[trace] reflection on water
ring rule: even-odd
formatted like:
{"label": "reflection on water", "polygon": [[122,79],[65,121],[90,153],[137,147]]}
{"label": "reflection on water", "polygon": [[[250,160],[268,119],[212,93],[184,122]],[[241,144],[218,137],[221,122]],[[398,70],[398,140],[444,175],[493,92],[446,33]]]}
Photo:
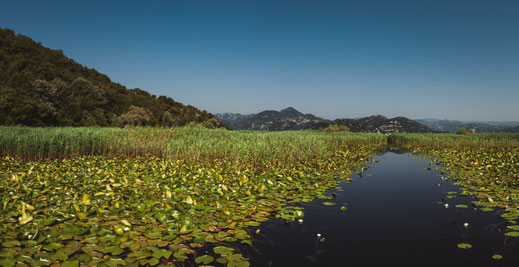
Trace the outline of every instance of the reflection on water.
{"label": "reflection on water", "polygon": [[[287,226],[282,220],[276,219],[263,223],[259,235],[254,234],[254,249],[249,248],[243,251],[250,259],[252,266],[406,266],[410,265],[425,266],[519,266],[519,247],[517,239],[505,238],[502,232],[506,226],[497,212],[480,212],[471,206],[472,197],[463,197],[447,198],[450,192],[459,190],[451,181],[442,180],[439,170],[427,170],[430,161],[397,151],[390,150],[376,158],[379,162],[374,162],[362,177],[356,174],[353,183],[340,183],[336,192],[335,206],[323,206],[322,202],[331,200],[317,200],[310,204],[305,205],[305,217],[302,223],[296,221]],[[456,247],[460,243],[469,243],[474,246],[466,251]],[[490,258],[495,254],[501,254],[504,258],[498,262]],[[469,207],[465,209],[454,208],[458,204],[464,204]],[[343,211],[339,208],[346,202],[349,210]]]}

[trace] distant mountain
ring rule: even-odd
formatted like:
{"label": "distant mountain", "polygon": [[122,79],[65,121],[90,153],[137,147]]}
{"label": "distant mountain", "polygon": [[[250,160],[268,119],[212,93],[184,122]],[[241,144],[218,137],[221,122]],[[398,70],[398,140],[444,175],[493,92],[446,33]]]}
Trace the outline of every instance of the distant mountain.
{"label": "distant mountain", "polygon": [[256,114],[250,114],[230,113],[223,113],[219,114],[215,114],[214,116],[230,127],[232,129],[246,129],[248,121],[251,117],[255,115]]}
{"label": "distant mountain", "polygon": [[505,128],[504,127],[503,132],[518,133],[519,133],[519,126],[514,126],[516,127],[511,127]]}
{"label": "distant mountain", "polygon": [[332,124],[344,125],[348,127],[351,131],[356,132],[369,132],[389,134],[393,132],[423,133],[432,132],[438,132],[416,121],[403,117],[397,117],[388,119],[384,116],[380,115],[374,115],[368,117],[357,119],[338,119],[332,122]]}
{"label": "distant mountain", "polygon": [[57,126],[110,126],[119,125],[180,126],[192,123],[199,123],[208,127],[226,127],[222,122],[215,119],[212,114],[198,109],[192,106],[181,104],[166,96],[156,96],[140,89],[128,89],[122,85],[111,81],[110,78],[94,69],[88,68],[65,56],[61,50],[55,50],[47,48],[28,37],[16,33],[12,30],[0,28],[0,125]]}
{"label": "distant mountain", "polygon": [[315,116],[311,114],[304,114],[291,107],[289,107],[280,111],[268,110],[255,114],[244,115],[235,113],[229,113],[215,114],[215,117],[221,120],[233,129],[240,130],[252,130],[273,131],[294,130],[298,130],[310,128],[320,124],[327,125],[329,121]]}
{"label": "distant mountain", "polygon": [[514,131],[514,126],[519,126],[519,122],[480,122],[476,121],[472,122],[462,122],[454,120],[442,120],[428,119],[420,120],[420,119],[415,121],[417,121],[433,129],[438,131],[449,132],[453,133],[462,128],[469,129],[473,129],[477,132],[509,132]]}
{"label": "distant mountain", "polygon": [[353,132],[376,132],[380,133],[403,132],[438,132],[430,128],[410,119],[403,117],[397,117],[389,119],[381,115],[370,116],[358,119],[339,119],[332,121],[323,119],[310,114],[304,114],[291,107],[278,111],[268,110],[255,114],[244,115],[235,113],[229,113],[215,114],[215,117],[221,120],[233,129],[240,130],[252,130],[275,131],[289,130],[312,129],[320,129],[325,128],[332,124],[345,125]]}

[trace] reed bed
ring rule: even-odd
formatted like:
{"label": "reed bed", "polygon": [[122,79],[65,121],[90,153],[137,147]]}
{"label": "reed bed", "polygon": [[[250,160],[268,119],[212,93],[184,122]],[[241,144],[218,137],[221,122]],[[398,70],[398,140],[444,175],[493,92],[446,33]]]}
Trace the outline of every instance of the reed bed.
{"label": "reed bed", "polygon": [[445,147],[460,148],[464,147],[471,148],[503,149],[514,148],[519,148],[519,134],[509,133],[483,133],[463,135],[458,134],[444,133],[440,134],[436,133],[392,133],[388,138],[388,143],[394,144],[407,147],[412,146],[435,148],[447,148]]}
{"label": "reed bed", "polygon": [[170,128],[161,128],[141,127],[124,129],[120,128],[92,128],[86,127],[76,128],[70,127],[56,128],[0,127],[0,155],[32,160],[62,158],[84,155],[99,155],[132,157],[137,156],[152,156],[193,161],[223,160],[233,162],[250,163],[254,165],[268,162],[273,165],[282,165],[332,157],[340,146],[372,144],[379,145],[386,143],[386,137],[381,134],[341,133],[327,133],[311,131],[263,132],[214,130],[184,127]]}

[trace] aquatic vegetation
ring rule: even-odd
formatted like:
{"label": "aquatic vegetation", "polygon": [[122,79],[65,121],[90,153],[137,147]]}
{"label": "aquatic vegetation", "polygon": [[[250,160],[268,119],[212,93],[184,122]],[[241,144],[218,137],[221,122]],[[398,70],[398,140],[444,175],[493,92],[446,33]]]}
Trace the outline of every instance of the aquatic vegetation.
{"label": "aquatic vegetation", "polygon": [[482,133],[466,135],[460,135],[448,133],[439,134],[437,133],[392,133],[388,138],[388,143],[396,145],[399,145],[404,148],[411,149],[419,147],[424,148],[493,148],[497,149],[510,148],[519,148],[519,134],[513,133]]}
{"label": "aquatic vegetation", "polygon": [[[248,266],[248,262],[235,245],[240,243],[250,246],[254,228],[274,215],[289,221],[304,218],[304,212],[297,205],[325,195],[325,191],[350,175],[353,170],[364,167],[369,158],[383,147],[377,142],[355,140],[350,143],[344,135],[317,133],[287,133],[268,136],[261,133],[175,129],[186,134],[199,134],[198,139],[182,140],[187,147],[163,151],[169,157],[140,156],[128,157],[109,155],[121,151],[113,150],[105,156],[82,155],[81,150],[71,150],[67,157],[35,161],[6,156],[0,162],[0,266],[13,266],[17,264],[36,266],[61,263],[65,266],[91,266],[156,265],[190,260],[198,264],[226,264],[230,266]],[[226,137],[251,149],[253,140],[272,141],[267,144],[258,144],[256,150],[268,145],[270,152],[247,152],[228,143],[222,145],[223,150],[201,149],[201,155],[188,154],[201,144],[211,145],[211,141],[200,141],[201,136],[222,135],[221,143]],[[275,140],[292,140],[293,152],[275,149],[280,144]],[[316,149],[316,154],[300,158],[304,146]],[[153,129],[131,129],[145,133],[154,133]],[[273,153],[256,160],[261,153]],[[212,253],[201,253],[201,247]],[[44,149],[41,155],[50,155]],[[149,151],[155,146],[147,144]],[[180,159],[180,155],[186,155],[186,159]],[[189,145],[189,140],[198,142]]]}
{"label": "aquatic vegetation", "polygon": [[124,156],[153,156],[190,162],[222,160],[243,166],[248,165],[255,168],[269,166],[285,166],[303,162],[312,162],[333,157],[338,145],[386,144],[386,137],[381,134],[347,133],[327,133],[316,131],[260,132],[246,131],[232,131],[216,129],[203,129],[186,127],[164,128],[139,127],[123,129],[119,128],[106,128],[70,127],[54,128],[10,127],[0,126],[0,156],[9,156],[24,159],[35,159],[64,158],[83,155]]}
{"label": "aquatic vegetation", "polygon": [[[462,187],[460,195],[471,195],[479,200],[473,204],[480,207],[482,212],[497,211],[501,213],[501,217],[509,222],[508,231],[505,235],[511,237],[516,237],[513,231],[518,231],[517,221],[519,217],[519,134],[477,134],[467,135],[445,134],[399,134],[389,136],[388,142],[399,144],[417,154],[426,155],[432,158],[431,163],[443,168],[443,172],[449,172],[448,178],[455,181]],[[465,208],[467,205],[459,204],[456,208]]]}
{"label": "aquatic vegetation", "polygon": [[472,248],[472,245],[467,243],[461,243],[456,246],[459,248],[464,249],[468,249]]}

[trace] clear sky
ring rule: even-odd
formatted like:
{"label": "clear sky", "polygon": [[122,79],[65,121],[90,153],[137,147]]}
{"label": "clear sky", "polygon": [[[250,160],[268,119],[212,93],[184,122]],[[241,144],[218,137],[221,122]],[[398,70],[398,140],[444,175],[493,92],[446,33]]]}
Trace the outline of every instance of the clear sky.
{"label": "clear sky", "polygon": [[48,47],[63,50],[65,54],[82,64],[96,69],[129,88],[141,88],[157,95],[167,95],[178,101],[215,113],[226,112],[254,113],[267,109],[281,109],[291,105],[301,111],[330,119],[380,114],[390,117],[431,118],[467,120],[519,120],[519,1],[482,0],[378,1],[275,0],[247,1],[190,0],[186,1],[46,1],[3,0],[0,9],[0,27],[6,27],[28,36]]}

